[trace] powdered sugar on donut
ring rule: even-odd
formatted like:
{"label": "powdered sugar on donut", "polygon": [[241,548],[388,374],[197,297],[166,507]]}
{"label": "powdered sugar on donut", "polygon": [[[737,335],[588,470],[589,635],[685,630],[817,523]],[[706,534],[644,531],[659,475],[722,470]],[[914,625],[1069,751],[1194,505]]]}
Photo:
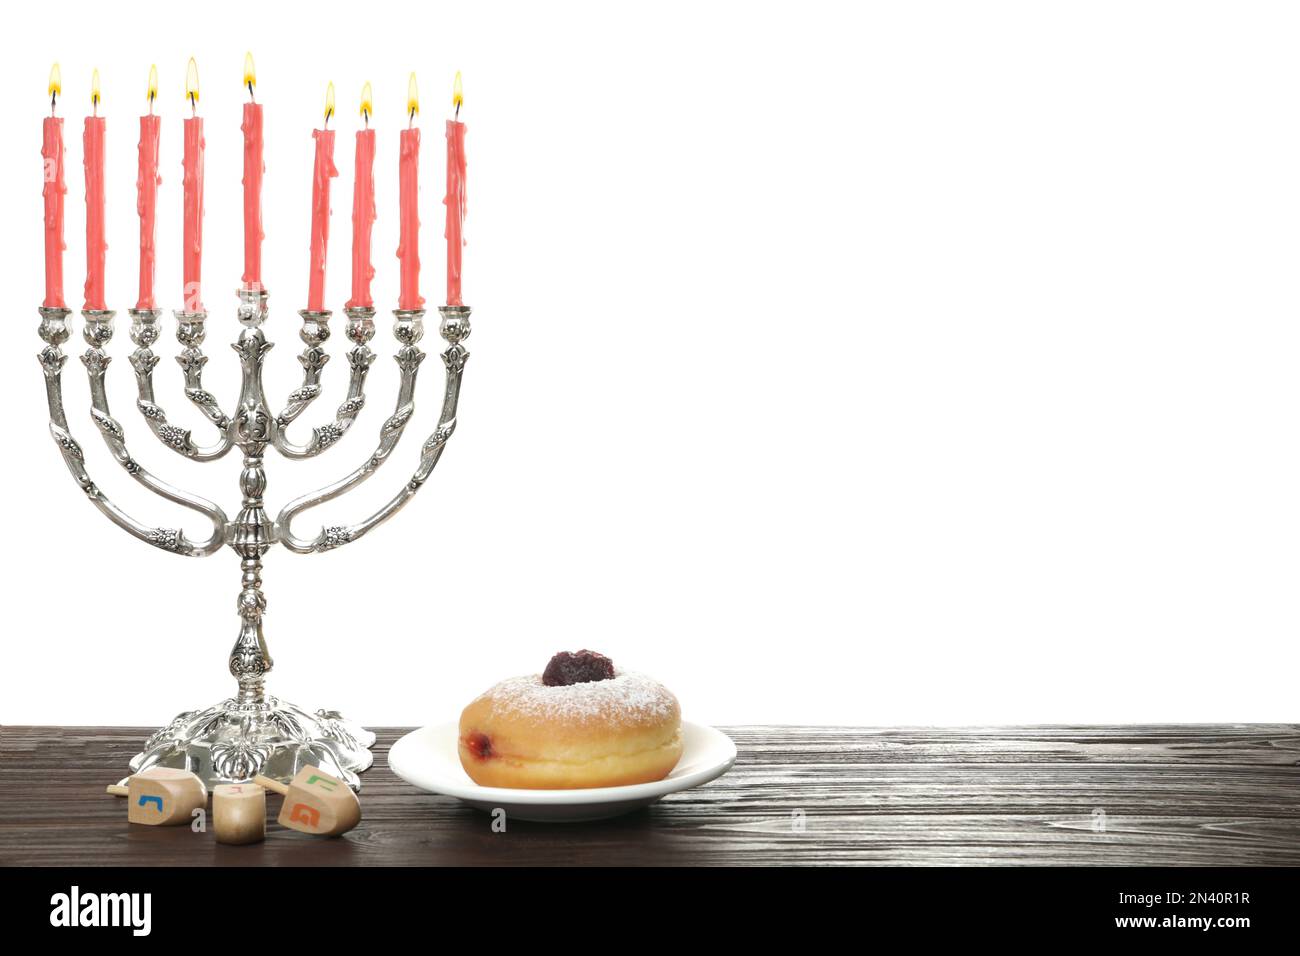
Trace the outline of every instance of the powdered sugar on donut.
{"label": "powdered sugar on donut", "polygon": [[493,698],[493,709],[548,721],[560,719],[579,723],[597,722],[640,723],[661,721],[671,716],[677,708],[676,698],[661,684],[642,674],[618,671],[613,679],[585,682],[562,686],[547,686],[537,674],[503,680],[484,695]]}

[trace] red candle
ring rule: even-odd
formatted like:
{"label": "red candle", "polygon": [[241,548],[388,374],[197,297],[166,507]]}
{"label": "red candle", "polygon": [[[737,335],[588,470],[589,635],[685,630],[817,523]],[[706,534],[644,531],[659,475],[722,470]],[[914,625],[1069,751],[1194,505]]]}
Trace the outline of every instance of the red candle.
{"label": "red candle", "polygon": [[[183,307],[186,312],[197,313],[204,312],[201,295],[202,228],[203,206],[203,158],[205,146],[202,118],[192,115],[184,123],[183,186]],[[197,65],[192,57],[187,68],[186,91],[194,115],[199,96]]]}
{"label": "red candle", "polygon": [[[63,228],[64,222],[64,198],[66,191],[64,166],[63,120],[52,115],[44,119],[42,149],[43,171],[45,277],[46,290],[43,306],[47,308],[64,308],[62,267],[64,244]],[[51,71],[48,91],[51,98],[51,114],[53,114],[56,98],[61,92],[60,68],[56,62]]]}
{"label": "red candle", "polygon": [[[466,186],[465,125],[454,118],[446,122],[447,151],[445,208],[446,212],[445,236],[447,243],[447,274],[446,303],[452,306],[463,306],[461,294],[463,229],[466,207]],[[457,118],[463,101],[461,74],[457,72],[454,85],[453,104]]]}
{"label": "red candle", "polygon": [[86,277],[84,289],[85,300],[83,306],[84,310],[105,310],[104,278],[106,257],[105,224],[104,160],[105,119],[96,114],[100,99],[99,76],[97,68],[92,74],[92,115],[85,118],[83,138],[83,160],[85,175],[86,226]]}
{"label": "red candle", "polygon": [[156,257],[156,209],[157,189],[161,181],[159,174],[159,149],[160,117],[153,114],[153,105],[157,95],[157,66],[151,66],[148,90],[149,114],[140,117],[140,137],[138,149],[137,209],[140,221],[138,298],[135,306],[137,310],[151,310],[156,308],[154,288]]}
{"label": "red candle", "polygon": [[414,310],[422,307],[424,300],[419,294],[418,207],[418,167],[420,131],[412,125],[418,110],[418,92],[414,73],[412,73],[408,85],[408,113],[411,125],[400,133],[399,174],[400,240],[397,254],[400,261],[400,283],[399,310]]}
{"label": "red candle", "polygon": [[346,307],[372,307],[371,286],[374,270],[371,260],[371,242],[373,225],[376,217],[373,168],[375,149],[375,131],[369,128],[369,120],[372,109],[372,85],[368,82],[363,86],[361,110],[367,128],[357,131],[354,170],[351,294]]}
{"label": "red candle", "polygon": [[243,168],[244,254],[243,284],[247,289],[261,289],[261,248],[264,235],[262,225],[261,198],[262,184],[265,168],[263,156],[263,107],[253,100],[255,84],[255,69],[251,53],[247,53],[244,66],[244,84],[248,88],[250,101],[243,105],[243,121],[241,127],[244,137]]}
{"label": "red candle", "polygon": [[[313,178],[311,234],[311,254],[309,284],[308,310],[318,312],[325,310],[325,279],[330,209],[330,179],[338,175],[333,159],[335,131],[326,128],[312,131],[315,142],[315,156]],[[332,82],[328,85],[324,125],[328,128],[328,123],[334,112],[334,87]]]}

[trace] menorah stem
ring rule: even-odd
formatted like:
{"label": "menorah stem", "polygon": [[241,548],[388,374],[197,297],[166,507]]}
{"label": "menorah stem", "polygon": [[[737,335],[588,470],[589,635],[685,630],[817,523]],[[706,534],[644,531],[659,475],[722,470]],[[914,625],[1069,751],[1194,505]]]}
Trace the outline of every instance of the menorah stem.
{"label": "menorah stem", "polygon": [[[244,320],[245,327],[234,346],[241,359],[242,383],[238,409],[230,428],[231,438],[244,455],[240,486],[243,497],[240,511],[228,528],[227,541],[242,559],[243,583],[238,606],[242,624],[239,637],[229,657],[229,670],[239,683],[239,704],[260,704],[263,699],[264,675],[273,667],[260,623],[266,604],[261,587],[261,561],[276,539],[274,525],[264,509],[264,496],[267,483],[263,455],[271,438],[272,421],[261,380],[264,357],[271,347],[260,327],[264,316],[264,308],[259,308]],[[257,305],[265,304],[262,296]]]}
{"label": "menorah stem", "polygon": [[243,498],[242,508],[231,527],[230,545],[241,556],[242,584],[238,605],[241,622],[240,632],[229,659],[229,670],[238,682],[238,702],[242,705],[260,705],[264,700],[264,677],[274,666],[262,630],[262,617],[267,603],[261,587],[262,558],[273,542],[273,527],[263,507],[263,495],[267,484],[261,455],[246,455],[240,481]]}
{"label": "menorah stem", "polygon": [[264,700],[264,675],[272,669],[273,663],[262,631],[261,616],[265,606],[265,600],[261,587],[261,575],[262,562],[258,559],[244,559],[241,564],[243,575],[243,586],[239,599],[242,622],[239,637],[231,654],[229,667],[238,682],[238,700],[240,704],[261,704]]}

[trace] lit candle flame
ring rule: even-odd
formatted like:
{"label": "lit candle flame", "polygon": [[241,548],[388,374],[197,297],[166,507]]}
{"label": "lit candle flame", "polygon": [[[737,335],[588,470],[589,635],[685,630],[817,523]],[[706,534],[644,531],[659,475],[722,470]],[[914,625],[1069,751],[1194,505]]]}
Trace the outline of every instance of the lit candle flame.
{"label": "lit candle flame", "polygon": [[371,83],[368,80],[363,86],[361,93],[361,103],[360,110],[367,124],[373,111],[373,96]]}
{"label": "lit candle flame", "polygon": [[50,96],[51,112],[53,114],[57,97],[61,94],[61,70],[59,65],[56,61],[52,66],[50,72],[47,92]]}
{"label": "lit candle flame", "polygon": [[255,67],[253,57],[251,52],[246,52],[243,70],[243,83],[248,89],[251,98],[253,96],[256,83]]}
{"label": "lit candle flame", "polygon": [[335,89],[332,81],[328,83],[326,94],[326,102],[324,116],[324,121],[327,126],[335,111]]}
{"label": "lit candle flame", "polygon": [[452,100],[457,118],[460,109],[464,102],[461,71],[457,71],[455,75]]}
{"label": "lit candle flame", "polygon": [[96,67],[92,72],[91,95],[93,112],[97,113],[97,109],[101,99],[100,80],[99,72]]}
{"label": "lit candle flame", "polygon": [[412,120],[419,112],[418,89],[415,72],[411,72],[408,83],[408,112],[409,116]]}
{"label": "lit candle flame", "polygon": [[188,61],[186,76],[186,97],[190,100],[192,108],[196,107],[199,97],[199,82],[197,65],[195,60],[192,56]]}
{"label": "lit candle flame", "polygon": [[148,80],[148,88],[147,95],[151,111],[155,100],[158,94],[158,76],[156,64],[151,65]]}

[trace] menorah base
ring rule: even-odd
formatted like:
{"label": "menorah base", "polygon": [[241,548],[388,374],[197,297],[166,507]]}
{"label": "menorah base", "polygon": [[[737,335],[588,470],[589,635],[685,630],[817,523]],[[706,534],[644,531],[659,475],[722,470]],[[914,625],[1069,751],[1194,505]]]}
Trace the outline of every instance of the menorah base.
{"label": "menorah base", "polygon": [[372,766],[375,735],[333,711],[319,710],[313,714],[271,696],[248,704],[232,698],[204,710],[183,712],[147,739],[143,751],[129,762],[132,773],[156,766],[186,769],[198,775],[209,788],[217,784],[247,782],[258,774],[287,783],[305,766],[315,766],[347,782],[355,790],[361,789],[358,774]]}

